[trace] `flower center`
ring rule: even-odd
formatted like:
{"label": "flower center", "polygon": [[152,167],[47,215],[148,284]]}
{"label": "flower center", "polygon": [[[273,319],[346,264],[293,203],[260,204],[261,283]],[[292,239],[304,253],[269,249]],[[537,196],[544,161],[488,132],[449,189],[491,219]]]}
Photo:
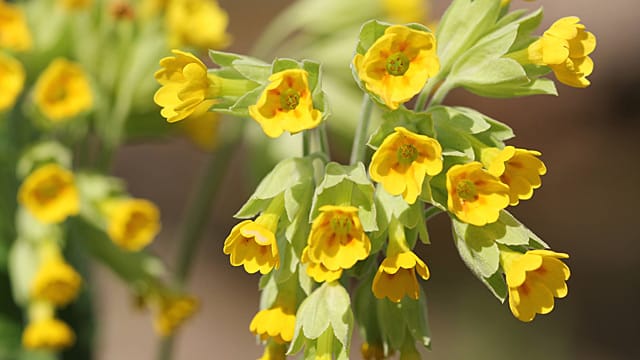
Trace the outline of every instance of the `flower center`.
{"label": "flower center", "polygon": [[293,110],[298,106],[300,98],[299,92],[291,88],[288,88],[280,94],[280,102],[282,109],[286,111]]}
{"label": "flower center", "polygon": [[417,159],[418,155],[418,151],[414,145],[408,144],[402,144],[397,151],[397,156],[398,162],[404,165],[410,164]]}
{"label": "flower center", "polygon": [[340,235],[346,235],[350,233],[352,225],[351,219],[347,216],[343,215],[335,215],[331,220],[330,224],[332,229],[335,234]]}
{"label": "flower center", "polygon": [[458,196],[462,199],[466,201],[471,201],[476,199],[477,195],[477,190],[475,185],[472,181],[464,179],[458,182],[456,186],[456,192]]}
{"label": "flower center", "polygon": [[402,52],[397,52],[388,57],[386,64],[386,69],[388,73],[394,76],[400,76],[404,75],[409,68],[410,62],[409,58]]}

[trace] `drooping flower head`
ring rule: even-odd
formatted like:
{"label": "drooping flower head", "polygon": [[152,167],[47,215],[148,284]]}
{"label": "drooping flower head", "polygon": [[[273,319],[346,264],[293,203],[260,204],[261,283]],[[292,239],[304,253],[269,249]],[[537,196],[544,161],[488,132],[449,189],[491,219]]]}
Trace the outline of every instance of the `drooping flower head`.
{"label": "drooping flower head", "polygon": [[274,268],[278,268],[280,263],[278,249],[275,236],[278,219],[270,219],[269,215],[262,214],[255,222],[251,220],[245,220],[234,226],[225,241],[223,251],[225,254],[230,255],[230,263],[234,266],[244,266],[245,271],[251,274],[260,271],[261,274],[267,274]]}
{"label": "drooping flower head", "polygon": [[505,184],[509,187],[510,205],[517,205],[520,199],[524,200],[529,199],[533,196],[533,190],[539,188],[541,184],[540,176],[546,174],[546,165],[537,157],[542,154],[537,151],[516,148],[512,146],[508,146],[501,150],[494,148],[490,148],[483,151],[483,162],[487,168],[489,173],[497,177]]}
{"label": "drooping flower head", "polygon": [[46,318],[30,322],[22,334],[22,343],[25,348],[35,350],[41,350],[58,351],[72,346],[75,341],[75,335],[72,329],[66,323],[54,318]]}
{"label": "drooping flower head", "polygon": [[277,305],[271,308],[259,311],[252,320],[249,327],[251,332],[260,337],[261,341],[265,341],[271,339],[277,343],[282,344],[289,342],[293,339],[296,318],[294,310],[287,307]]}
{"label": "drooping flower head", "polygon": [[8,109],[12,107],[23,88],[26,76],[22,64],[14,58],[0,51],[0,112]]}
{"label": "drooping flower head", "polygon": [[524,322],[532,321],[537,314],[546,314],[552,311],[554,306],[554,298],[564,298],[568,292],[566,282],[570,276],[570,269],[559,259],[567,259],[569,255],[548,250],[530,250],[524,254],[502,250],[501,255],[501,262],[506,275],[506,280],[509,291],[509,306],[514,316]]}
{"label": "drooping flower head", "polygon": [[78,214],[80,206],[78,192],[74,182],[73,174],[69,171],[54,163],[39,167],[26,177],[18,192],[18,202],[23,206],[37,219],[41,222],[47,224],[52,224],[62,222],[69,216]]}
{"label": "drooping flower head", "polygon": [[369,169],[372,180],[381,183],[386,191],[393,195],[401,194],[408,203],[413,204],[422,190],[422,184],[426,175],[435,176],[442,170],[442,149],[437,140],[424,135],[416,134],[402,127],[395,127],[395,132],[386,137],[384,141],[373,155]]}
{"label": "drooping flower head", "polygon": [[167,26],[169,30],[169,42],[171,46],[175,48],[188,47],[194,47],[200,49],[221,49],[229,45],[230,40],[230,36],[225,32],[228,24],[228,15],[218,4],[216,0],[173,0],[168,3],[165,17]]}
{"label": "drooping flower head", "polygon": [[32,38],[23,12],[21,8],[11,3],[4,1],[0,1],[0,48],[6,48],[15,51],[26,51],[30,49],[32,45]]}
{"label": "drooping flower head", "polygon": [[544,32],[543,36],[528,47],[529,60],[535,64],[549,66],[553,71],[557,79],[561,82],[572,87],[583,88],[589,86],[591,82],[585,77],[592,73],[594,65],[592,60],[588,55],[594,51],[596,46],[596,38],[592,33],[588,32],[577,16],[559,18],[549,29]]}
{"label": "drooping flower head", "polygon": [[396,109],[401,104],[409,100],[421,91],[428,79],[434,76],[439,70],[439,60],[436,53],[436,40],[433,34],[428,32],[415,30],[406,26],[394,25],[387,28],[382,36],[376,40],[364,55],[357,53],[352,61],[360,79],[364,84],[367,90],[379,96],[389,108]]}
{"label": "drooping flower head", "polygon": [[162,336],[169,336],[181,325],[197,311],[198,307],[198,302],[196,298],[189,296],[179,296],[177,297],[163,297],[160,304],[160,307],[154,318],[154,328],[157,333]]}
{"label": "drooping flower head", "polygon": [[477,226],[482,226],[488,223],[493,223],[498,219],[500,211],[509,205],[509,190],[508,186],[504,184],[495,176],[483,169],[481,162],[471,162],[463,165],[454,165],[448,170],[446,184],[448,195],[448,209],[462,221]]}
{"label": "drooping flower head", "polygon": [[285,131],[295,133],[318,126],[322,119],[322,113],[313,107],[313,101],[308,81],[308,73],[302,69],[288,69],[273,74],[268,78],[269,83],[260,96],[256,104],[248,107],[250,116],[259,123],[266,135],[273,138],[280,136]]}
{"label": "drooping flower head", "polygon": [[31,298],[38,300],[45,300],[57,306],[63,306],[73,301],[77,297],[82,281],[81,277],[73,268],[60,257],[54,257],[43,262],[40,266],[31,285]]}
{"label": "drooping flower head", "polygon": [[318,262],[312,262],[308,255],[308,247],[304,247],[301,258],[301,262],[306,265],[306,274],[311,277],[315,281],[320,283],[323,282],[329,282],[334,281],[339,279],[342,275],[343,270],[339,269],[334,271],[327,269],[322,263]]}
{"label": "drooping flower head", "polygon": [[417,273],[422,279],[427,280],[430,275],[427,265],[411,251],[405,251],[386,257],[378,269],[373,281],[372,289],[375,296],[380,299],[385,297],[394,302],[400,302],[405,295],[415,300],[419,299],[419,286],[416,275]]}
{"label": "drooping flower head", "polygon": [[91,109],[93,104],[93,98],[88,78],[86,74],[79,64],[74,63],[62,58],[58,58],[51,62],[37,80],[34,90],[34,97],[35,103],[42,113],[50,120],[54,122],[60,122],[64,120],[78,115],[83,112]]}
{"label": "drooping flower head", "polygon": [[130,251],[138,251],[146,246],[153,240],[160,230],[160,214],[158,208],[151,202],[145,199],[123,198],[121,199],[108,200],[104,205],[104,209],[107,217],[107,232],[114,243],[123,249]]}

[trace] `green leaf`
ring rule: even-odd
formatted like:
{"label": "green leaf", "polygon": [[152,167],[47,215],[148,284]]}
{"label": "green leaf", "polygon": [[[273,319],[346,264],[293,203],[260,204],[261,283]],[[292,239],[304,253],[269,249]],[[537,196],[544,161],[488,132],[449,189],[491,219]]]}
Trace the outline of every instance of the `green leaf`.
{"label": "green leaf", "polygon": [[409,110],[402,106],[395,110],[386,112],[383,116],[384,121],[380,125],[372,134],[369,139],[368,145],[374,149],[377,149],[387,136],[394,132],[394,127],[403,127],[412,132],[432,137],[434,137],[434,132],[433,121],[430,114],[422,112],[417,113]]}
{"label": "green leaf", "polygon": [[23,178],[26,176],[37,167],[45,163],[54,162],[65,168],[70,169],[72,165],[72,156],[70,150],[65,147],[61,144],[55,141],[46,141],[37,143],[26,150],[19,159],[17,164],[16,173],[18,178]]}
{"label": "green leaf", "polygon": [[489,289],[498,300],[504,303],[506,299],[508,290],[505,279],[501,271],[495,271],[497,272],[487,278],[480,279]]}
{"label": "green leaf", "polygon": [[475,159],[474,147],[478,148],[485,144],[478,144],[478,140],[472,135],[490,129],[491,125],[488,121],[486,116],[472,109],[460,107],[434,106],[429,112],[432,118],[436,133],[436,138],[443,148],[443,155],[454,156],[465,156],[471,160]]}
{"label": "green leaf", "polygon": [[241,59],[233,62],[232,67],[241,74],[247,79],[254,81],[258,83],[263,84],[267,82],[269,77],[271,74],[271,66],[263,63],[245,59]]}
{"label": "green leaf", "polygon": [[490,124],[490,128],[482,133],[476,134],[476,137],[482,142],[488,145],[500,148],[504,148],[504,142],[514,137],[515,136],[511,128],[505,124],[496,120],[487,117],[485,120]]}
{"label": "green leaf", "polygon": [[430,349],[431,341],[429,326],[428,324],[426,296],[420,287],[420,296],[418,300],[411,299],[405,296],[401,301],[403,309],[403,317],[411,336],[425,347]]}
{"label": "green leaf", "polygon": [[302,63],[302,68],[309,74],[308,81],[308,85],[315,97],[316,93],[320,93],[321,87],[319,87],[320,83],[321,67],[319,62],[304,59]]}
{"label": "green leaf", "polygon": [[487,231],[491,232],[495,239],[495,241],[505,245],[526,245],[529,243],[530,231],[510,214],[504,209],[500,214],[498,221],[494,223],[486,225]]}
{"label": "green leaf", "polygon": [[10,250],[8,262],[8,270],[11,281],[13,295],[15,303],[22,306],[26,306],[29,300],[30,286],[39,266],[40,262],[37,247],[37,245],[23,238],[17,238],[14,242]]}
{"label": "green leaf", "polygon": [[371,47],[376,40],[382,36],[387,28],[392,25],[382,22],[375,20],[370,20],[362,25],[359,35],[358,39],[358,43],[356,49],[357,53],[361,54],[365,54],[367,50]]}
{"label": "green leaf", "polygon": [[452,217],[454,240],[459,253],[462,259],[477,277],[481,278],[488,277],[495,273],[499,267],[499,250],[494,238],[492,232],[484,227],[480,227],[464,223]]}
{"label": "green leaf", "polygon": [[377,314],[379,321],[380,330],[384,339],[388,342],[393,349],[400,349],[405,340],[407,332],[407,327],[404,320],[402,302],[398,303],[394,303],[385,298],[384,298],[377,301]]}
{"label": "green leaf", "polygon": [[469,85],[464,88],[477,95],[494,98],[507,98],[520,97],[534,95],[558,95],[557,90],[553,81],[549,79],[542,78],[538,78],[526,83],[510,83],[498,84],[490,86],[483,86]]}
{"label": "green leaf", "polygon": [[273,61],[272,68],[272,73],[274,74],[285,70],[294,69],[300,69],[301,67],[300,63],[295,60],[287,58],[278,58]]}

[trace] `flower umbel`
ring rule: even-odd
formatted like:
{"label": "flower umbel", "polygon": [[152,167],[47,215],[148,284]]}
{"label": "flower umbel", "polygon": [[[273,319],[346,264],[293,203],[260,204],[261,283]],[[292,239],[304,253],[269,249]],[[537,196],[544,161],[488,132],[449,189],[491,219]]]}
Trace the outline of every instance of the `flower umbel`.
{"label": "flower umbel", "polygon": [[30,49],[32,45],[32,38],[23,12],[21,8],[11,3],[4,1],[0,1],[0,48],[5,48],[16,51],[26,51]]}
{"label": "flower umbel", "polygon": [[77,297],[82,281],[80,275],[68,264],[62,259],[58,257],[54,257],[43,262],[40,267],[33,280],[31,288],[31,296],[37,300],[44,300],[48,301],[56,306],[63,306],[71,302]]}
{"label": "flower umbel", "polygon": [[73,174],[69,171],[56,164],[48,164],[38,168],[26,177],[18,192],[18,202],[23,206],[37,219],[41,222],[47,224],[58,223],[64,221],[68,216],[78,214],[80,205],[78,193],[73,178]]}
{"label": "flower umbel", "polygon": [[382,144],[373,155],[369,169],[372,180],[381,183],[386,191],[393,195],[401,194],[408,203],[413,204],[422,190],[422,184],[426,175],[435,176],[442,170],[442,149],[438,141],[427,136],[413,133],[402,127],[395,127],[395,132],[386,137]]}
{"label": "flower umbel", "polygon": [[71,346],[75,341],[75,336],[72,330],[66,323],[54,318],[47,318],[30,322],[22,334],[22,342],[24,347],[28,349],[34,349],[57,351]]}
{"label": "flower umbel", "polygon": [[0,112],[4,111],[12,107],[23,88],[26,76],[22,64],[14,58],[0,51]]}
{"label": "flower umbel", "polygon": [[436,40],[432,33],[416,30],[400,25],[394,25],[387,28],[384,34],[363,54],[356,54],[353,60],[354,65],[360,79],[364,83],[367,90],[379,96],[389,108],[396,109],[402,103],[406,102],[421,91],[428,79],[434,76],[439,70],[439,60],[436,53]]}
{"label": "flower umbel", "polygon": [[159,211],[155,204],[147,200],[143,199],[124,198],[120,199],[108,200],[104,205],[104,209],[107,216],[107,232],[114,243],[123,249],[130,251],[138,251],[146,246],[153,240],[160,230]]}
{"label": "flower umbel", "polygon": [[264,310],[259,311],[252,320],[249,327],[251,332],[257,335],[264,341],[271,339],[280,344],[292,341],[294,333],[296,317],[294,312],[287,308],[280,306],[274,306],[274,307]]}

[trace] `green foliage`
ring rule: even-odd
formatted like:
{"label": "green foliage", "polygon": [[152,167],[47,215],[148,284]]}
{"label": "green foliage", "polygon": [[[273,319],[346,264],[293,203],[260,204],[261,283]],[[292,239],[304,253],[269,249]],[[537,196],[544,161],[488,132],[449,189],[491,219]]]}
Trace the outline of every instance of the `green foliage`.
{"label": "green foliage", "polygon": [[372,149],[377,149],[387,136],[394,132],[394,127],[403,127],[415,133],[434,137],[434,132],[432,116],[428,113],[411,111],[403,107],[399,107],[398,109],[391,111],[385,112],[383,116],[384,121],[380,125],[372,134],[368,140],[368,144]]}
{"label": "green foliage", "polygon": [[405,296],[399,303],[394,303],[385,298],[377,301],[377,315],[379,319],[379,324],[384,341],[393,349],[401,349],[403,345],[409,336],[415,341],[419,341],[424,347],[429,348],[431,341],[426,310],[426,297],[421,288],[419,300],[414,300]]}

